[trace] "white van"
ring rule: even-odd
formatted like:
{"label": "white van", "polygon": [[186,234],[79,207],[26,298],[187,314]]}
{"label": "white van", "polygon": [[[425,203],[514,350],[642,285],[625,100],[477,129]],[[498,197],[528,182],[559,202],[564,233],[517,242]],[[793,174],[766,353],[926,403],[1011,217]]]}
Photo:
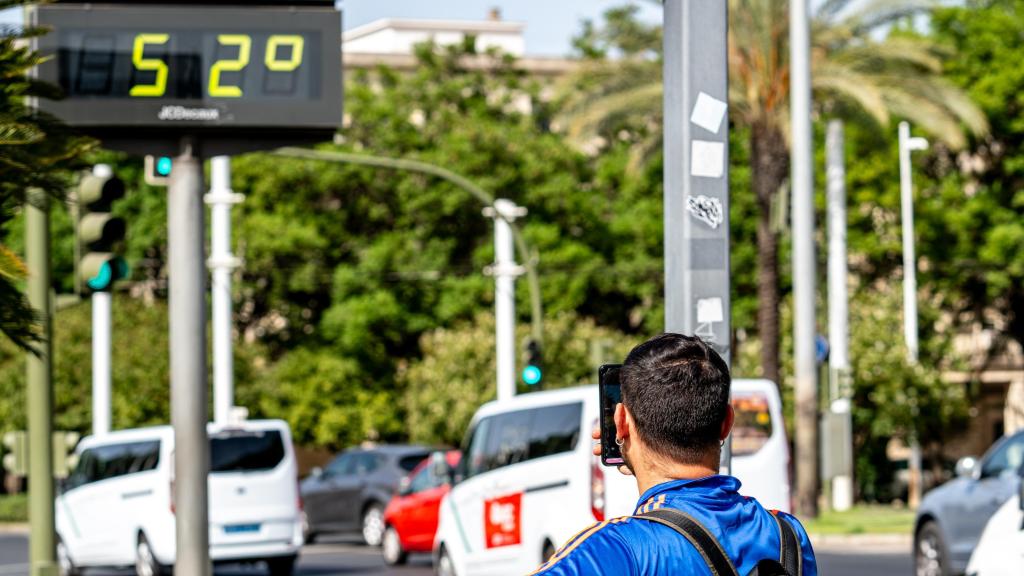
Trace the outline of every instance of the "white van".
{"label": "white van", "polygon": [[[470,424],[454,486],[442,504],[434,545],[435,567],[441,576],[515,575],[531,573],[572,536],[593,522],[633,514],[639,497],[635,480],[601,464],[592,453],[591,433],[598,422],[599,413],[597,385],[520,395],[506,402],[490,402],[479,409]],[[734,445],[734,468],[751,482],[740,491],[764,501],[767,508],[788,509],[788,454],[777,389],[768,381],[733,380],[739,439]],[[780,477],[783,486],[774,485]]]}
{"label": "white van", "polygon": [[782,404],[777,385],[769,380],[759,379],[733,379],[732,384],[732,403],[736,416],[732,434],[732,474],[742,482],[741,493],[757,499],[765,509],[791,512],[791,499],[789,466],[790,462],[789,447],[782,411]]}
{"label": "white van", "polygon": [[[174,504],[172,493],[174,440],[171,426],[116,431],[106,435],[85,437],[76,449],[78,461],[56,501],[57,554],[62,575],[74,576],[84,567],[135,566],[138,576],[158,576],[174,563],[176,552]],[[208,425],[212,468],[208,479],[210,559],[217,563],[265,561],[274,576],[290,576],[302,543],[296,463],[288,424],[280,420],[250,421],[230,426]]]}

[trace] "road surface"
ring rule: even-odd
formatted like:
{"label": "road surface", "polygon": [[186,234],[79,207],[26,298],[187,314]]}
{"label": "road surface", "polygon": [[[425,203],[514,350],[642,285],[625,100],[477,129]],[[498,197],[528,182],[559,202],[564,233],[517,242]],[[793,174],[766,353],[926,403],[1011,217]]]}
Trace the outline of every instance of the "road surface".
{"label": "road surface", "polygon": [[[429,556],[413,556],[408,566],[397,568],[389,568],[383,563],[378,550],[336,539],[305,548],[295,576],[428,576],[433,574]],[[912,572],[909,551],[883,550],[848,551],[818,550],[819,573],[825,576],[861,576],[868,573],[877,576],[910,576]],[[27,536],[20,534],[0,534],[0,576],[28,576],[27,555]],[[216,576],[254,576],[266,573],[255,567],[238,567],[226,566],[216,569]],[[132,574],[131,570],[123,571],[91,570],[85,576],[126,576]]]}

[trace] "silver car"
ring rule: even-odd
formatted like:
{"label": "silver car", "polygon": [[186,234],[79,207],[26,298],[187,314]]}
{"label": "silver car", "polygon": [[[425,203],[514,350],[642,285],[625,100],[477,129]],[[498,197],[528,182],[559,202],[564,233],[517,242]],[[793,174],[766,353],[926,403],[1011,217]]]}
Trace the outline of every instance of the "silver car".
{"label": "silver car", "polygon": [[951,576],[963,574],[987,523],[1003,503],[1016,494],[1021,481],[1017,473],[1024,464],[1024,431],[998,440],[980,461],[970,457],[961,459],[956,468],[957,478],[927,493],[918,509],[914,535],[915,575],[920,576]]}

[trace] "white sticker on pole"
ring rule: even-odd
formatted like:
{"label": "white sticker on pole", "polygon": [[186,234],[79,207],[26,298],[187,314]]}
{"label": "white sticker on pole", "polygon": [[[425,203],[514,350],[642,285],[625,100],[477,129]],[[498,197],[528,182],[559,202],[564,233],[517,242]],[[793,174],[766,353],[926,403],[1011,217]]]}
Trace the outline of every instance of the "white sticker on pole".
{"label": "white sticker on pole", "polygon": [[719,100],[701,91],[698,96],[691,115],[691,122],[696,125],[715,134],[718,134],[726,115],[727,109],[727,103]]}
{"label": "white sticker on pole", "polygon": [[723,303],[720,297],[698,299],[697,304],[697,324],[712,324],[724,321],[724,316]]}
{"label": "white sticker on pole", "polygon": [[720,178],[724,175],[725,167],[725,144],[721,142],[716,142],[693,140],[691,144],[691,175],[697,177]]}

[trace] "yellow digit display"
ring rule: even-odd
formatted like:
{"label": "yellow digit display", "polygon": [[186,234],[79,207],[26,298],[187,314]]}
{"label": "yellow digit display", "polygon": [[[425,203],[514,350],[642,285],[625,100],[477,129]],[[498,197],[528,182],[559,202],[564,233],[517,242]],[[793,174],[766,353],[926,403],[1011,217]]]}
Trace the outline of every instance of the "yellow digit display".
{"label": "yellow digit display", "polygon": [[[300,66],[303,60],[304,38],[298,35],[274,35],[269,38],[266,49],[265,56],[265,64],[266,68],[272,71],[283,72],[289,72],[294,70]],[[279,47],[290,47],[290,55],[288,59],[279,60],[277,56]]]}
{"label": "yellow digit display", "polygon": [[227,46],[237,46],[239,50],[237,58],[216,61],[211,68],[208,87],[208,94],[212,97],[224,97],[237,98],[243,95],[242,89],[237,86],[221,86],[220,81],[221,72],[234,72],[243,70],[249,64],[252,40],[250,36],[239,34],[222,34],[217,36],[219,44]]}
{"label": "yellow digit display", "polygon": [[162,59],[148,58],[143,57],[146,45],[162,45],[167,43],[170,35],[166,34],[149,33],[151,34],[139,34],[134,38],[132,60],[136,69],[140,71],[152,71],[156,73],[155,83],[148,85],[136,85],[131,88],[129,94],[133,97],[162,97],[166,91],[168,69],[166,64]]}

